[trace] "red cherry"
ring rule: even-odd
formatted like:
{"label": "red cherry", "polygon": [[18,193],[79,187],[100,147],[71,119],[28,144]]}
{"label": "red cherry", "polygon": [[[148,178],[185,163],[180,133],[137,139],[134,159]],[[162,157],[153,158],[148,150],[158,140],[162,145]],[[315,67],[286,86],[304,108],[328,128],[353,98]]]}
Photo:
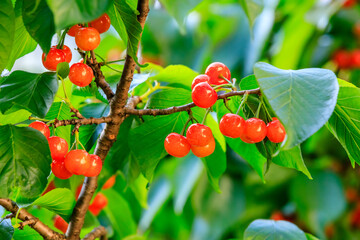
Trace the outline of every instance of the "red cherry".
{"label": "red cherry", "polygon": [[42,196],[51,191],[55,189],[56,187],[54,181],[51,181],[44,192],[43,192],[41,196]]}
{"label": "red cherry", "polygon": [[58,178],[62,179],[66,179],[70,178],[73,174],[68,171],[65,167],[64,159],[60,160],[53,160],[51,164],[51,168],[54,175]]}
{"label": "red cherry", "polygon": [[246,135],[246,138],[255,143],[262,141],[266,136],[267,132],[266,124],[261,119],[255,118],[251,118],[245,121],[245,130],[244,134]]}
{"label": "red cherry", "polygon": [[349,68],[351,64],[350,59],[350,55],[347,51],[343,50],[337,50],[333,56],[333,60],[337,66],[338,68],[343,69]]}
{"label": "red cherry", "polygon": [[116,175],[114,175],[108,179],[103,186],[102,189],[108,189],[114,186],[116,179]]}
{"label": "red cherry", "polygon": [[185,157],[189,152],[191,147],[186,138],[186,137],[183,136],[177,133],[170,133],[166,138],[164,142],[164,146],[167,153],[175,157],[182,158],[180,157]]}
{"label": "red cherry", "polygon": [[196,156],[200,158],[209,156],[210,155],[214,152],[215,148],[215,142],[214,138],[212,138],[209,143],[205,146],[198,146],[192,145],[191,147],[192,153]]}
{"label": "red cherry", "polygon": [[284,141],[286,134],[285,128],[284,127],[278,119],[272,121],[267,124],[267,136],[270,141],[275,143],[279,143]]}
{"label": "red cherry", "polygon": [[202,82],[208,82],[210,81],[210,77],[209,76],[205,74],[201,74],[201,75],[196,76],[193,81],[192,84],[191,89],[193,90],[194,87],[198,84]]}
{"label": "red cherry", "polygon": [[[65,55],[65,61],[69,63],[71,62],[72,57],[72,53],[69,47],[65,45],[64,44],[62,49],[61,49]],[[52,46],[52,48],[56,48],[58,46],[56,45],[54,46]]]}
{"label": "red cherry", "polygon": [[89,26],[95,28],[100,34],[105,32],[110,28],[111,20],[110,22],[110,18],[106,13],[104,14],[98,18],[94,20],[89,23]]}
{"label": "red cherry", "polygon": [[343,7],[346,8],[350,8],[354,6],[355,4],[356,6],[356,0],[345,0],[344,4],[343,2]]}
{"label": "red cherry", "polygon": [[240,116],[236,114],[228,113],[221,118],[219,125],[220,130],[222,134],[228,137],[233,138],[237,138],[241,136],[244,132],[245,120]]}
{"label": "red cherry", "polygon": [[77,25],[73,25],[68,31],[67,34],[70,36],[75,37],[76,34],[79,29],[83,27],[82,26],[78,24]]}
{"label": "red cherry", "polygon": [[227,84],[228,82],[222,78],[220,77],[222,76],[229,80],[230,80],[231,76],[231,75],[230,71],[225,64],[218,62],[213,62],[215,63],[211,63],[207,68],[205,72],[205,74],[209,76],[210,78],[209,84],[218,85]]}
{"label": "red cherry", "polygon": [[197,84],[192,91],[192,99],[196,106],[203,108],[208,108],[212,106],[216,103],[218,95],[217,94],[215,90],[206,82],[202,82],[202,83]]}
{"label": "red cherry", "polygon": [[353,30],[353,31],[356,37],[357,36],[359,39],[360,37],[360,22],[358,22],[354,25]]}
{"label": "red cherry", "polygon": [[186,134],[187,140],[190,145],[200,146],[204,146],[208,145],[213,138],[213,135],[211,130],[209,127],[202,124],[197,123],[189,126],[189,127]]}
{"label": "red cherry", "polygon": [[62,62],[65,62],[65,55],[63,51],[61,49],[51,48],[47,55],[44,53],[42,54],[42,58],[43,66],[47,69],[52,71],[56,71],[57,65]]}
{"label": "red cherry", "polygon": [[88,65],[81,63],[75,63],[70,67],[69,78],[72,83],[78,86],[83,87],[84,87],[90,84],[94,76],[93,73],[92,69]]}
{"label": "red cherry", "polygon": [[68,143],[62,138],[55,136],[53,136],[48,138],[48,141],[51,153],[51,156],[53,160],[63,160],[68,151]]}
{"label": "red cherry", "polygon": [[270,218],[275,221],[286,220],[284,215],[283,215],[281,211],[274,211],[271,215],[271,217]]}
{"label": "red cherry", "polygon": [[87,177],[91,177],[98,176],[100,174],[102,167],[103,164],[102,161],[99,156],[98,156],[94,154],[90,154],[90,166],[86,173],[86,174],[83,175]]}
{"label": "red cherry", "polygon": [[76,44],[81,50],[88,51],[96,49],[100,43],[100,35],[98,31],[94,28],[90,27],[85,27],[87,28],[81,28],[76,32],[75,39]]}
{"label": "red cherry", "polygon": [[77,200],[80,194],[82,188],[82,184],[80,184],[77,188],[75,192],[75,199]]}
{"label": "red cherry", "polygon": [[240,138],[243,142],[251,144],[255,143],[255,142],[248,138],[245,134],[244,132],[240,137]]}
{"label": "red cherry", "polygon": [[58,229],[65,234],[67,230],[68,226],[68,224],[64,219],[57,215],[56,215],[54,219],[54,227]]}
{"label": "red cherry", "polygon": [[51,137],[50,136],[50,131],[48,126],[43,122],[39,121],[34,121],[36,122],[33,122],[28,126],[35,129],[39,131],[47,138]]}
{"label": "red cherry", "polygon": [[360,49],[356,50],[355,50],[352,52],[350,57],[351,67],[356,68],[360,68]]}
{"label": "red cherry", "polygon": [[84,150],[76,149],[78,150],[73,150],[68,153],[65,158],[65,166],[68,171],[76,175],[85,175],[90,167],[91,163],[90,155]]}
{"label": "red cherry", "polygon": [[106,207],[108,203],[108,199],[102,193],[98,193],[95,197],[92,203],[89,207],[89,211],[95,215],[96,216],[100,213],[102,209]]}

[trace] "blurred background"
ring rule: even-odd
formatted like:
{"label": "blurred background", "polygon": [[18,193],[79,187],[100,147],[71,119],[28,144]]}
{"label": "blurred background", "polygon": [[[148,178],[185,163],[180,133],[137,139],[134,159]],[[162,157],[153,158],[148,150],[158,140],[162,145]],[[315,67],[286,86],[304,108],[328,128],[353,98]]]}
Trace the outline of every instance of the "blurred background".
{"label": "blurred background", "polygon": [[[127,200],[135,222],[139,223],[138,231],[147,235],[149,239],[242,239],[245,228],[256,218],[292,221],[306,232],[310,232],[321,239],[351,240],[360,239],[360,174],[358,166],[353,169],[345,151],[325,126],[302,145],[303,156],[313,178],[311,181],[303,174],[294,170],[282,168],[273,164],[266,175],[264,184],[254,170],[234,152],[227,151],[227,170],[221,181],[221,194],[216,193],[209,185],[204,167],[199,159],[191,156],[183,159],[168,158],[160,162],[147,198],[145,189],[133,187],[147,184],[146,180],[140,176],[131,187],[128,187],[124,176],[118,174],[115,188]],[[205,0],[190,0],[178,1],[164,0],[151,2],[151,9],[141,41],[139,56],[141,63],[150,62],[164,67],[173,64],[185,65],[202,74],[208,64],[215,61],[224,62],[230,69],[233,77],[239,79],[252,73],[253,64],[258,61],[264,61],[282,69],[294,69],[315,67],[331,69],[341,78],[360,87],[360,1],[352,0]],[[123,58],[125,46],[114,29],[102,35],[101,46],[96,50],[97,54],[110,61]],[[34,72],[43,72],[40,47],[23,57],[16,62],[12,71],[19,69]],[[75,48],[74,38],[67,37],[65,42],[71,49]],[[81,56],[74,56],[72,62],[77,62]]]}

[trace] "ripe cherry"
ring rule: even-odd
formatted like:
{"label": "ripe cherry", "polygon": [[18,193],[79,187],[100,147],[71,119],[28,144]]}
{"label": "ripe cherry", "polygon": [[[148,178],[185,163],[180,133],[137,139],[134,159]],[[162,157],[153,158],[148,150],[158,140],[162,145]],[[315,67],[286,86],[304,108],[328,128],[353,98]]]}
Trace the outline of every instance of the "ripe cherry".
{"label": "ripe cherry", "polygon": [[237,138],[241,136],[244,132],[245,124],[245,120],[240,116],[236,114],[228,113],[221,118],[219,125],[220,130],[222,134],[228,137],[233,138]]}
{"label": "ripe cherry", "polygon": [[356,0],[345,0],[343,3],[343,7],[346,8],[350,8],[354,6],[355,4],[356,6]]}
{"label": "ripe cherry", "polygon": [[358,22],[354,25],[353,30],[353,32],[355,35],[356,36],[359,38],[360,38],[360,22]]}
{"label": "ripe cherry", "polygon": [[43,122],[39,121],[34,121],[36,122],[33,122],[28,126],[35,129],[39,131],[47,138],[51,137],[50,136],[50,131],[48,126]]}
{"label": "ripe cherry", "polygon": [[271,216],[270,218],[275,221],[286,220],[285,217],[281,211],[274,211],[271,215]]}
{"label": "ripe cherry", "polygon": [[360,68],[360,49],[356,50],[354,50],[351,54],[350,60],[351,64],[351,67],[356,68]]}
{"label": "ripe cherry", "polygon": [[68,226],[68,224],[64,219],[57,215],[56,215],[54,219],[54,227],[58,229],[65,234],[67,230]]}
{"label": "ripe cherry", "polygon": [[51,156],[53,160],[63,160],[68,151],[68,143],[62,138],[55,136],[53,136],[48,138],[48,141],[51,153]]}
{"label": "ripe cherry", "polygon": [[47,69],[51,71],[56,71],[57,65],[62,62],[65,62],[66,58],[64,53],[61,49],[51,48],[48,54],[43,53],[42,56],[42,58],[43,66]]}
{"label": "ripe cherry", "polygon": [[102,209],[106,207],[108,203],[108,201],[107,197],[102,194],[103,193],[98,193],[95,197],[92,203],[89,207],[89,211],[92,213],[96,216],[100,213]]}
{"label": "ripe cherry", "polygon": [[201,74],[201,75],[196,76],[193,81],[192,84],[191,89],[193,90],[194,87],[198,84],[202,82],[208,82],[210,81],[210,77],[209,76],[205,74]]}
{"label": "ripe cherry", "polygon": [[216,92],[207,82],[204,82],[197,84],[192,91],[192,99],[196,106],[203,108],[208,108],[212,106],[216,103],[218,97]]}
{"label": "ripe cherry", "polygon": [[244,132],[240,137],[240,138],[243,142],[251,144],[255,143],[255,142],[248,138],[245,134]]}
{"label": "ripe cherry", "polygon": [[343,69],[349,68],[351,66],[350,55],[347,51],[343,50],[337,50],[333,56],[333,60],[337,66],[338,68]]}
{"label": "ripe cherry", "polygon": [[266,136],[267,132],[266,124],[261,119],[255,118],[251,118],[245,121],[245,131],[244,133],[247,139],[255,143],[262,141]]}
{"label": "ripe cherry", "polygon": [[218,85],[227,84],[228,82],[222,78],[220,77],[222,76],[230,81],[231,75],[230,71],[225,64],[218,62],[213,62],[215,63],[211,63],[207,68],[205,72],[205,74],[209,76],[210,78],[209,84]]}
{"label": "ripe cherry", "polygon": [[90,167],[91,163],[90,155],[84,150],[76,149],[78,150],[73,150],[68,153],[65,158],[65,166],[68,171],[76,175],[85,175]]}
{"label": "ripe cherry", "polygon": [[[65,45],[64,44],[62,49],[61,49],[65,55],[65,61],[69,63],[71,62],[72,57],[72,53],[69,47]],[[52,48],[56,48],[58,46],[56,45],[57,46],[52,46]]]}
{"label": "ripe cherry", "polygon": [[114,186],[116,179],[116,175],[114,175],[108,179],[103,186],[102,189],[108,189]]}
{"label": "ripe cherry", "polygon": [[69,78],[72,83],[78,86],[83,87],[84,87],[90,84],[94,76],[93,73],[92,69],[88,65],[81,63],[75,63],[70,67]]}
{"label": "ripe cherry", "polygon": [[164,142],[164,146],[167,153],[175,157],[181,158],[182,157],[186,156],[189,152],[191,147],[186,138],[186,137],[183,136],[177,133],[170,133],[166,138]]}
{"label": "ripe cherry", "polygon": [[279,143],[284,141],[286,134],[285,128],[284,127],[279,120],[275,118],[275,119],[267,124],[267,136],[270,141],[275,143]]}
{"label": "ripe cherry", "polygon": [[94,154],[90,154],[90,166],[85,175],[87,177],[91,177],[98,176],[101,171],[102,167],[102,161],[99,156],[98,156]]}
{"label": "ripe cherry", "polygon": [[79,29],[83,27],[82,26],[78,24],[75,24],[77,25],[73,25],[68,31],[67,34],[70,36],[75,37],[76,34]]}
{"label": "ripe cherry", "polygon": [[94,28],[90,27],[85,27],[87,28],[81,28],[76,32],[75,39],[76,44],[81,50],[88,51],[96,49],[100,43],[100,35],[98,31]]}
{"label": "ripe cherry", "polygon": [[64,159],[60,160],[53,160],[51,164],[51,168],[54,175],[58,178],[62,179],[66,179],[70,178],[73,174],[68,171],[65,167]]}
{"label": "ripe cherry", "polygon": [[197,123],[189,126],[189,127],[186,134],[187,140],[190,145],[200,146],[204,146],[208,145],[213,138],[213,135],[211,130],[209,127],[202,124]]}
{"label": "ripe cherry", "polygon": [[104,14],[98,18],[94,20],[89,23],[89,26],[95,28],[100,34],[105,32],[110,28],[111,20],[110,22],[110,18],[106,13]]}
{"label": "ripe cherry", "polygon": [[198,146],[192,145],[191,147],[192,153],[196,156],[200,158],[209,156],[210,155],[214,152],[215,148],[215,142],[214,138],[212,138],[209,143],[205,146]]}

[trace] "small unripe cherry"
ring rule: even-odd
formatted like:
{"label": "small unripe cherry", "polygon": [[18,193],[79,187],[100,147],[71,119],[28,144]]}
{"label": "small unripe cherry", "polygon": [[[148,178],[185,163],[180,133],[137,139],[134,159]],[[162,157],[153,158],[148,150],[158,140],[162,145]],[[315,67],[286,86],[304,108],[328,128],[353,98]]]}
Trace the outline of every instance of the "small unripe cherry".
{"label": "small unripe cherry", "polygon": [[43,122],[39,121],[36,121],[29,124],[29,127],[33,128],[39,131],[47,138],[51,137],[50,136],[50,131],[48,126]]}
{"label": "small unripe cherry", "polygon": [[54,227],[58,229],[65,234],[67,230],[68,226],[68,224],[64,219],[57,215],[56,215],[54,219]]}
{"label": "small unripe cherry", "polygon": [[255,143],[262,141],[266,136],[267,132],[266,124],[261,119],[255,118],[250,118],[245,121],[245,129],[244,133],[247,139]]}
{"label": "small unripe cherry", "polygon": [[80,49],[84,51],[88,51],[96,49],[100,43],[100,35],[98,31],[94,28],[90,27],[84,27],[86,28],[81,28],[76,32],[75,39],[76,44]]}
{"label": "small unripe cherry", "polygon": [[196,156],[200,158],[209,156],[210,155],[214,152],[215,148],[215,142],[214,138],[205,146],[198,146],[192,145],[191,147],[192,153]]}
{"label": "small unripe cherry", "polygon": [[207,126],[203,125],[203,124],[196,123],[191,125],[188,127],[186,135],[187,140],[190,145],[200,146],[204,146],[208,145],[213,138],[214,138],[211,129]]}
{"label": "small unripe cherry", "polygon": [[185,137],[177,133],[171,133],[165,138],[164,145],[165,149],[167,153],[175,157],[182,158],[180,157],[185,157],[190,151],[190,145]]}
{"label": "small unripe cherry", "polygon": [[286,134],[285,128],[284,127],[278,119],[275,119],[267,124],[267,136],[270,141],[275,143],[279,143],[284,141]]}
{"label": "small unripe cherry", "polygon": [[51,169],[53,174],[58,178],[62,179],[66,179],[70,178],[73,174],[68,171],[65,167],[64,159],[60,160],[53,160],[51,164]]}
{"label": "small unripe cherry", "polygon": [[228,137],[233,138],[237,138],[241,136],[244,132],[245,126],[245,120],[240,116],[236,114],[228,113],[221,118],[219,125],[219,128],[222,134]]}
{"label": "small unripe cherry", "polygon": [[114,186],[114,185],[116,181],[116,175],[114,175],[110,177],[105,183],[102,188],[103,189],[108,189]]}
{"label": "small unripe cherry", "polygon": [[212,106],[216,103],[218,95],[217,94],[215,90],[206,82],[202,82],[197,84],[192,91],[192,99],[195,105],[202,108],[208,108]]}
{"label": "small unripe cherry", "polygon": [[83,87],[84,87],[90,84],[94,76],[93,74],[93,70],[88,65],[81,63],[75,63],[70,67],[69,78],[72,83],[78,86]]}
{"label": "small unripe cherry", "polygon": [[111,20],[110,22],[110,18],[106,13],[104,14],[98,18],[94,20],[89,23],[89,26],[95,28],[100,34],[105,32],[110,28]]}
{"label": "small unripe cherry", "polygon": [[192,89],[198,84],[202,82],[208,82],[210,81],[210,77],[209,76],[205,74],[201,74],[201,75],[196,76],[193,81],[192,84],[191,89]]}
{"label": "small unripe cherry", "polygon": [[77,25],[73,25],[68,31],[67,34],[70,36],[75,37],[76,34],[79,29],[83,27],[82,26],[78,24],[75,24]]}
{"label": "small unripe cherry", "polygon": [[76,149],[78,150],[73,150],[66,154],[65,159],[65,166],[68,171],[76,175],[85,175],[88,170],[90,166],[90,157],[88,153],[84,150]]}
{"label": "small unripe cherry", "polygon": [[83,176],[90,177],[94,177],[99,175],[101,171],[102,167],[102,161],[99,156],[98,156],[94,154],[90,154],[90,166],[85,175]]}
{"label": "small unripe cherry", "polygon": [[68,143],[63,138],[55,136],[53,136],[48,138],[48,142],[51,154],[52,159],[55,160],[63,160],[68,151]]}
{"label": "small unripe cherry", "polygon": [[231,79],[231,75],[230,71],[225,64],[224,64],[220,62],[214,62],[209,65],[204,73],[210,77],[209,84],[217,85],[228,84],[228,82],[221,77],[223,77],[229,80]]}
{"label": "small unripe cherry", "polygon": [[48,53],[48,54],[43,53],[42,56],[42,60],[43,66],[47,69],[51,71],[56,71],[58,63],[65,62],[66,58],[64,53],[61,49],[51,48],[50,49]]}

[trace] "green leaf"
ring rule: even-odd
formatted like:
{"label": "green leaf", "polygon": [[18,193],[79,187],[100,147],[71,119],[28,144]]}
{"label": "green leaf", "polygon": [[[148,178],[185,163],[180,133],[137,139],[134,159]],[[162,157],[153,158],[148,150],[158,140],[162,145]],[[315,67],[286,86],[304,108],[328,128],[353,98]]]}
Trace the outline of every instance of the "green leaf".
{"label": "green leaf", "polygon": [[278,165],[289,168],[292,168],[304,173],[309,179],[312,179],[311,175],[306,166],[302,157],[300,146],[297,146],[293,148],[288,150],[282,151],[276,156],[272,159],[273,162]]}
{"label": "green leaf", "polygon": [[70,71],[69,67],[69,63],[65,62],[62,62],[58,64],[57,67],[56,71],[59,76],[64,79],[68,76]]}
{"label": "green leaf", "polygon": [[14,40],[15,26],[15,15],[12,3],[10,0],[4,0],[0,1],[0,73],[2,72],[7,65],[10,58],[11,53]]}
{"label": "green leaf", "polygon": [[5,219],[1,221],[0,226],[0,239],[5,240],[11,240],[13,236],[14,232],[14,229],[12,225],[11,224],[11,220],[9,219]]}
{"label": "green leaf", "polygon": [[316,68],[297,70],[282,70],[274,67],[266,63],[257,63],[254,68],[254,72],[262,92],[268,102],[275,113],[283,124],[287,133],[287,137],[283,147],[285,149],[290,149],[299,144],[316,132],[325,124],[330,117],[335,107],[339,88],[336,76],[333,72],[325,69],[314,69]]}
{"label": "green leaf", "polygon": [[269,240],[276,239],[297,240],[307,240],[304,232],[292,223],[285,221],[281,221],[267,220],[259,219],[261,220],[256,220],[252,222],[244,232],[244,240]]}
{"label": "green leaf", "polygon": [[198,73],[187,67],[183,65],[171,65],[160,71],[160,73],[156,75],[149,78],[151,80],[155,80],[161,82],[180,84],[188,88],[189,89],[191,89],[191,85],[193,80],[198,74]]}
{"label": "green leaf", "polygon": [[49,109],[54,99],[54,96],[58,88],[58,84],[55,73],[46,72],[41,74],[37,74],[20,71],[13,71],[0,85],[0,111],[4,114],[8,110],[14,106],[14,105],[19,108],[26,109],[32,113],[39,117],[44,117]]}
{"label": "green leaf", "polygon": [[132,235],[128,236],[122,239],[125,240],[146,240],[146,237],[138,235]]}
{"label": "green leaf", "polygon": [[17,111],[12,113],[6,114],[4,115],[0,113],[0,125],[13,124],[19,123],[29,119],[29,118],[31,115],[31,113],[26,110],[19,110]]}
{"label": "green leaf", "polygon": [[23,239],[30,240],[43,240],[43,236],[42,238],[41,235],[33,229],[29,227],[25,227],[24,230],[16,229],[15,230],[13,237],[14,240],[25,240]]}
{"label": "green leaf", "polygon": [[[47,4],[45,0],[27,0],[23,2],[23,7],[22,14],[24,26],[32,37],[40,46],[45,53],[49,52],[51,46],[51,42],[52,38],[55,33],[55,27],[54,23],[53,14]],[[58,2],[57,0],[52,2]]]}
{"label": "green leaf", "polygon": [[256,0],[239,0],[240,3],[249,21],[250,26],[253,26],[255,20],[257,16],[261,13],[263,8],[263,4],[262,1]]}
{"label": "green leaf", "polygon": [[38,206],[43,207],[61,216],[64,220],[69,221],[74,207],[76,202],[75,199],[74,195],[71,191],[71,190],[63,188],[57,188],[47,193],[36,200],[34,201],[33,205],[37,205]]}
{"label": "green leaf", "polygon": [[307,233],[305,233],[307,238],[307,240],[319,240],[319,239],[311,234]]}
{"label": "green leaf", "polygon": [[50,173],[50,167],[51,159],[50,152],[46,138],[39,131],[27,127],[23,128],[10,125],[0,126],[0,198],[11,198],[16,201],[13,197],[18,195],[23,198],[33,199],[42,193],[46,187],[47,183],[47,178]]}
{"label": "green leaf", "polygon": [[353,166],[357,163],[360,164],[360,101],[360,89],[352,87],[340,87],[340,89],[337,103],[333,114],[329,120],[328,125],[329,129],[338,140],[346,151],[350,159]]}

